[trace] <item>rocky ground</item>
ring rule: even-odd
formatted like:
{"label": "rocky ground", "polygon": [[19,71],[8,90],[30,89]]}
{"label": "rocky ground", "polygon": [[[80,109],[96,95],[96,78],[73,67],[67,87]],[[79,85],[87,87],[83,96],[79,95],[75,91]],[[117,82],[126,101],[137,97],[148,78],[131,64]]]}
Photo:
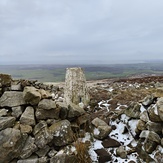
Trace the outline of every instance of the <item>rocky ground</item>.
{"label": "rocky ground", "polygon": [[89,91],[91,99],[89,105],[80,107],[74,104],[67,106],[64,102],[64,83],[53,84],[51,83],[45,84],[34,81],[23,80],[17,81],[13,81],[10,76],[4,75],[0,75],[0,121],[0,162],[25,163],[31,162],[34,163],[72,162],[87,163],[102,163],[106,162],[111,163],[146,163],[150,162],[159,163],[163,162],[163,99],[163,76],[138,77],[134,77],[123,79],[108,79],[88,82]]}

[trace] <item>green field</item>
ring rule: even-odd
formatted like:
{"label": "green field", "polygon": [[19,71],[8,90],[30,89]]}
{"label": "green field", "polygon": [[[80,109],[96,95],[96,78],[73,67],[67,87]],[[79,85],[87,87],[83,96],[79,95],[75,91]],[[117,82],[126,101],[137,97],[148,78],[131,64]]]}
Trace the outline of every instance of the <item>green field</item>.
{"label": "green field", "polygon": [[86,75],[87,80],[92,80],[108,78],[115,78],[128,77],[132,75],[136,75],[145,73],[150,75],[151,74],[162,75],[163,73],[163,63],[142,63],[138,64],[125,64],[105,65],[55,65],[6,65],[4,66],[0,65],[0,73],[4,73],[11,74],[14,79],[22,79],[37,80],[41,82],[57,82],[64,81],[65,79],[66,68],[69,67],[82,67]]}

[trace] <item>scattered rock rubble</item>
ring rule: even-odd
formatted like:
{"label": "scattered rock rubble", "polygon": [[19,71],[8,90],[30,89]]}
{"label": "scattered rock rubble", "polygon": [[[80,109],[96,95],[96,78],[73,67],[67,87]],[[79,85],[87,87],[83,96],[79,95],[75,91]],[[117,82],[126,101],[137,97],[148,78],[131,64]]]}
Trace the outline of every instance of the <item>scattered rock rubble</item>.
{"label": "scattered rock rubble", "polygon": [[[79,155],[81,152],[84,156],[82,162],[88,163],[91,162],[95,163],[114,162],[135,163],[139,162],[156,163],[163,162],[163,91],[162,83],[158,81],[146,82],[141,78],[141,82],[135,81],[116,81],[101,83],[89,88],[90,98],[89,104],[83,106],[72,103],[67,104],[64,99],[64,92],[63,88],[51,85],[47,85],[35,81],[21,80],[17,81],[12,79],[10,75],[0,74],[0,162],[7,163],[52,163],[81,162]],[[88,153],[82,153],[82,149],[86,149]],[[82,148],[84,144],[88,148]]]}

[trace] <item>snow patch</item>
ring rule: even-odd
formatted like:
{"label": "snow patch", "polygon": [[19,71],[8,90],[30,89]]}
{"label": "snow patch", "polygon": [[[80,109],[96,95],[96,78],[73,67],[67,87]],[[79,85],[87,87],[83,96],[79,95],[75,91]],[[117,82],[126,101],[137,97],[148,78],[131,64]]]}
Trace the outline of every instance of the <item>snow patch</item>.
{"label": "snow patch", "polygon": [[93,132],[95,136],[96,135],[99,135],[100,133],[99,129],[97,128],[95,128]]}
{"label": "snow patch", "polygon": [[145,111],[146,111],[146,110],[142,104],[141,105],[140,109],[141,113]]}
{"label": "snow patch", "polygon": [[158,111],[156,103],[153,107],[154,107],[154,112],[157,116],[158,115]]}
{"label": "snow patch", "polygon": [[130,130],[134,137],[136,135],[135,131],[138,123],[138,120],[137,119],[133,119],[129,121],[128,124],[130,128]]}

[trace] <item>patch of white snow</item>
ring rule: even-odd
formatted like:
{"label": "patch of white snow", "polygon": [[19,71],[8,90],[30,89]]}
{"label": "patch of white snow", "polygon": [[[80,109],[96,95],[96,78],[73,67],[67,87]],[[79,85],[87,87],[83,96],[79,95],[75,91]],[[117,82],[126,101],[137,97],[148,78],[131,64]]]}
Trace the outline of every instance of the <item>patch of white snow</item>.
{"label": "patch of white snow", "polygon": [[99,135],[100,133],[99,129],[97,128],[95,128],[93,132],[95,136],[96,135]]}
{"label": "patch of white snow", "polygon": [[146,110],[142,104],[140,108],[141,113],[145,111],[146,111]]}

